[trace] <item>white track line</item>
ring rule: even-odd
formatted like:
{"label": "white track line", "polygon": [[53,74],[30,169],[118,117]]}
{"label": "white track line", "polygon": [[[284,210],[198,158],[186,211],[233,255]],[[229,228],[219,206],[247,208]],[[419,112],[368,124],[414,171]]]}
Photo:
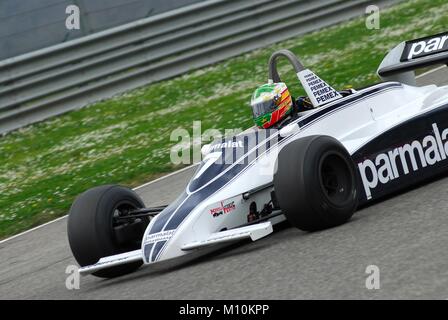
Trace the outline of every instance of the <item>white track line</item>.
{"label": "white track line", "polygon": [[176,171],[168,174],[164,176],[158,178],[154,180],[148,182],[142,185],[136,187],[132,190],[137,190],[164,179],[169,177],[187,170],[193,167],[198,165],[200,163],[196,163],[196,164],[191,165]]}
{"label": "white track line", "polygon": [[[45,226],[63,219],[67,217],[67,215],[66,215],[56,219],[43,224],[23,232],[6,239],[0,241],[0,245],[8,241],[23,235],[34,231]],[[148,182],[133,189],[133,190],[137,190],[144,187],[172,176],[187,170],[199,164],[194,164],[189,166],[188,166],[177,171],[173,172],[161,177],[154,180]],[[427,76],[428,75],[432,73],[440,70],[447,67],[444,65],[428,71],[424,73],[417,76],[416,75],[416,79]]]}
{"label": "white track line", "polygon": [[60,217],[48,222],[30,229],[18,234],[6,239],[0,241],[0,244],[2,244],[7,241],[11,240],[18,237],[36,230],[45,226],[63,219],[67,217],[67,215]]}
{"label": "white track line", "polygon": [[440,70],[444,68],[447,68],[445,67],[447,66],[443,65],[441,66],[440,66],[434,69],[428,71],[424,73],[417,76],[416,75],[416,79],[418,79],[422,77],[426,76],[432,73]]}
{"label": "white track line", "polygon": [[[65,216],[60,217],[48,222],[25,231],[8,238],[0,241],[0,245],[10,240],[14,239],[18,237],[34,231],[38,229],[46,226],[50,224],[61,220],[67,217],[67,215],[63,215]],[[148,182],[142,185],[136,187],[132,190],[137,190],[157,182],[177,174],[185,171],[192,168],[193,167],[198,165],[198,163],[191,165],[171,173]]]}

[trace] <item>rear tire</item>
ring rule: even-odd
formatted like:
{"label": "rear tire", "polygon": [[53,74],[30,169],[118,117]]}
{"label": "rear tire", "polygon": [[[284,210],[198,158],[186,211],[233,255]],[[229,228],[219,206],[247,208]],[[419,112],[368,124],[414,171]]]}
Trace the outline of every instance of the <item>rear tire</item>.
{"label": "rear tire", "polygon": [[[144,231],[149,222],[149,218],[138,218],[130,221],[117,219],[128,211],[134,209],[143,208],[144,204],[140,197],[132,190],[124,187],[112,185],[106,185],[87,190],[76,198],[70,209],[67,228],[70,247],[73,254],[80,267],[95,264],[100,258],[139,249]],[[120,276],[134,271],[140,267],[143,262],[133,262],[131,263],[97,271],[92,274],[99,277],[110,278]]]}
{"label": "rear tire", "polygon": [[312,231],[333,227],[344,223],[350,219],[358,206],[355,167],[350,155],[342,144],[333,137],[325,136],[308,136],[292,142],[283,148],[278,155],[277,164],[277,170],[274,176],[274,183],[275,193],[282,211],[290,223],[301,230]]}

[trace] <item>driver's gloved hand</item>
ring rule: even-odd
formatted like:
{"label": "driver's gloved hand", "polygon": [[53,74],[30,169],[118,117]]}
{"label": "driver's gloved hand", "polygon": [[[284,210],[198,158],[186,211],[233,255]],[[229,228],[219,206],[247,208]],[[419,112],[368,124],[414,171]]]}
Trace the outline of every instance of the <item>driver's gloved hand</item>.
{"label": "driver's gloved hand", "polygon": [[352,94],[356,92],[357,91],[352,88],[347,88],[338,92],[343,96],[341,97],[345,97]]}
{"label": "driver's gloved hand", "polygon": [[307,111],[308,110],[312,110],[314,107],[309,98],[309,97],[305,96],[307,97],[299,97],[295,102],[296,110],[299,112]]}

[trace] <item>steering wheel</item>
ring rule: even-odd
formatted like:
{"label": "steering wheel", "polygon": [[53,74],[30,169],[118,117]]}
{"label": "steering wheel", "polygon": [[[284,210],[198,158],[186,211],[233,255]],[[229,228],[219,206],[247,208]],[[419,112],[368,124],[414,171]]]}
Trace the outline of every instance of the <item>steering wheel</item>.
{"label": "steering wheel", "polygon": [[282,82],[278,73],[277,68],[277,61],[279,57],[285,57],[292,65],[293,66],[296,73],[297,73],[306,69],[303,65],[295,55],[291,51],[284,49],[274,52],[271,56],[268,63],[268,69],[269,73],[268,77],[269,81],[276,82],[274,83]]}

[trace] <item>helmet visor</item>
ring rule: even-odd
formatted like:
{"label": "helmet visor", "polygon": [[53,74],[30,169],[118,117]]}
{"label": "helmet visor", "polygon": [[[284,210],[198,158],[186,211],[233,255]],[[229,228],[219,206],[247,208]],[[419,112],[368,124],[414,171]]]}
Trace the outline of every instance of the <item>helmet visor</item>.
{"label": "helmet visor", "polygon": [[268,101],[259,102],[252,105],[252,109],[254,118],[258,118],[258,117],[266,114],[271,112],[275,110],[276,106],[276,105],[273,100],[266,100]]}

